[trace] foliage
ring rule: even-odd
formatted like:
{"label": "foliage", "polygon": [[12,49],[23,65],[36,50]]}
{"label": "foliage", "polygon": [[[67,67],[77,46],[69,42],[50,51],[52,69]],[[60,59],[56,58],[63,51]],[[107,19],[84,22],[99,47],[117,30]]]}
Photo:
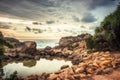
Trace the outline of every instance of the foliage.
{"label": "foliage", "polygon": [[[95,49],[97,50],[109,47],[111,49],[120,49],[120,5],[118,5],[117,9],[112,13],[110,15],[106,16],[104,20],[101,22],[100,26],[95,29],[95,33],[93,37],[92,37],[87,40],[86,41],[88,50],[89,49]],[[107,47],[105,46],[108,45]]]}
{"label": "foliage", "polygon": [[87,54],[90,54],[96,51],[90,49],[90,50],[87,51]]}
{"label": "foliage", "polygon": [[4,38],[1,32],[0,33],[0,55],[2,56],[5,51],[4,46],[6,46],[10,48],[14,48],[15,46],[8,41],[4,39]]}
{"label": "foliage", "polygon": [[[2,65],[2,60],[4,56],[4,52],[5,52],[4,46],[8,46],[10,48],[14,48],[14,45],[9,42],[10,41],[5,40],[3,35],[0,31],[0,80],[4,74],[3,72]],[[11,80],[13,80],[12,78]]]}
{"label": "foliage", "polygon": [[5,51],[4,47],[1,45],[0,46],[0,56],[1,54],[2,56]]}
{"label": "foliage", "polygon": [[3,38],[4,39],[0,39],[0,44],[6,46],[10,48],[14,48],[15,46],[8,41]]}
{"label": "foliage", "polygon": [[86,39],[86,45],[88,49],[93,49],[95,45],[93,41],[93,37],[89,37],[91,38]]}

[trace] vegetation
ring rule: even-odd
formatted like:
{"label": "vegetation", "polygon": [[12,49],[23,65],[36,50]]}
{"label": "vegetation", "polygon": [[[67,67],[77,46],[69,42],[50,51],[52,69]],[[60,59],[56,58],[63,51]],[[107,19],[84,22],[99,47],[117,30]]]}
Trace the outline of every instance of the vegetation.
{"label": "vegetation", "polygon": [[8,46],[9,48],[13,48],[15,46],[13,45],[9,42],[10,41],[5,40],[3,35],[0,31],[0,80],[3,75],[4,75],[2,67],[2,60],[4,56],[4,52],[5,52],[4,46]]}
{"label": "vegetation", "polygon": [[100,26],[95,29],[95,33],[94,36],[86,40],[87,46],[88,49],[95,50],[120,50],[120,31],[119,33],[120,29],[120,5],[118,5],[117,9],[115,10],[117,11],[115,11],[106,17],[105,18],[101,23]]}
{"label": "vegetation", "polygon": [[10,48],[14,48],[14,45],[12,44],[8,41],[4,39],[4,37],[0,31],[0,56],[2,56],[5,50],[4,51],[4,46],[6,46]]}

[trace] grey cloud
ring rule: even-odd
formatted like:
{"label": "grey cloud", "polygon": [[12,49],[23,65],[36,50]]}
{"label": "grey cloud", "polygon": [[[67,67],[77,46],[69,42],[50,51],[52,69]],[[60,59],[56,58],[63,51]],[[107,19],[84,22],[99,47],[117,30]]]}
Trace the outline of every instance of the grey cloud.
{"label": "grey cloud", "polygon": [[87,28],[84,26],[79,26],[82,28]]}
{"label": "grey cloud", "polygon": [[55,23],[55,21],[51,21],[53,20],[49,21],[46,21],[46,24],[51,24]]}
{"label": "grey cloud", "polygon": [[46,11],[51,12],[53,12],[57,10],[55,9],[49,9]]}
{"label": "grey cloud", "polygon": [[96,21],[98,20],[94,17],[96,16],[94,16],[90,13],[86,13],[81,20],[83,22],[87,23],[91,23]]}
{"label": "grey cloud", "polygon": [[58,14],[59,11],[56,11],[57,6],[59,8],[64,0],[11,0],[13,1],[9,0],[1,0],[0,3],[0,12],[3,12],[12,16],[15,16],[23,18],[31,19],[46,18],[48,16],[54,16],[52,17],[56,16],[53,14]]}
{"label": "grey cloud", "polygon": [[8,14],[11,15],[24,18],[33,19],[37,19],[37,18],[46,16],[46,12],[45,14],[46,9],[42,6],[38,5],[34,3],[34,4],[28,0],[21,0],[21,2],[18,0],[13,0],[13,2],[12,2],[9,0],[4,0],[0,2],[0,11]]}
{"label": "grey cloud", "polygon": [[93,9],[94,9],[101,6],[110,6],[115,4],[115,1],[109,0],[91,0],[90,4],[90,8]]}
{"label": "grey cloud", "polygon": [[[21,18],[34,19],[36,20],[42,18],[42,19],[44,18],[48,18],[46,17],[51,16],[59,19],[59,16],[64,17],[65,20],[66,18],[67,17],[63,14],[67,14],[69,12],[76,14],[79,14],[81,11],[82,8],[82,12],[84,10],[88,11],[87,8],[80,4],[82,3],[86,3],[86,4],[90,9],[94,9],[101,6],[105,7],[106,6],[110,6],[114,5],[114,2],[107,0],[0,0],[0,14],[1,14],[5,13],[10,15],[12,16],[16,16]],[[74,21],[78,22],[80,21],[78,17],[74,16],[73,19]],[[70,14],[66,16],[71,16],[71,14]],[[4,13],[1,13],[2,12]],[[55,15],[56,14],[58,15]]]}
{"label": "grey cloud", "polygon": [[80,19],[78,17],[74,16],[72,17],[75,22],[80,22]]}
{"label": "grey cloud", "polygon": [[[5,12],[3,13],[7,13],[11,15],[17,16],[24,17],[24,13],[29,12],[29,10],[24,8],[23,9],[23,4],[21,7],[19,2],[16,6],[15,4],[16,0],[12,0],[14,1],[12,4],[10,0],[8,0],[10,1],[6,0],[0,3],[0,11]],[[5,3],[5,1],[6,1],[6,2]],[[9,4],[8,5],[8,3],[9,3]],[[29,14],[28,13],[28,15],[29,15]],[[27,18],[27,15],[26,16]]]}
{"label": "grey cloud", "polygon": [[61,5],[64,0],[27,0],[30,1],[39,5],[42,5],[48,7],[54,7],[61,6]]}

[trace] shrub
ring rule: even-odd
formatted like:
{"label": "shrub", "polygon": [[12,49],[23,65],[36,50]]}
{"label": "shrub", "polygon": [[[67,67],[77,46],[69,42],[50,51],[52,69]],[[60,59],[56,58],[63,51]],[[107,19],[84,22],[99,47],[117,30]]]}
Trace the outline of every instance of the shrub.
{"label": "shrub", "polygon": [[94,46],[94,42],[93,37],[89,37],[91,38],[86,39],[86,45],[88,49],[93,49],[95,45]]}
{"label": "shrub", "polygon": [[94,38],[90,38],[86,40],[87,48],[89,49],[93,49],[93,48],[97,50],[104,48],[106,47],[102,47],[105,45],[101,43],[105,42],[103,41],[107,41],[105,43],[109,44],[109,47],[112,49],[120,49],[120,6],[119,4],[116,10],[117,11],[115,11],[109,15],[105,17],[105,19],[101,22],[100,26],[95,29],[95,33],[93,37]]}

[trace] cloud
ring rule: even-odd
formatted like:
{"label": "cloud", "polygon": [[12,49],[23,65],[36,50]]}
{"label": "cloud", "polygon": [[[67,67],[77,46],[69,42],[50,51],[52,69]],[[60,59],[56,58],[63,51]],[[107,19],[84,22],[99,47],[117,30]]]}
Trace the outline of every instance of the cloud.
{"label": "cloud", "polygon": [[83,26],[79,26],[82,28],[86,28],[86,27],[82,25]]}
{"label": "cloud", "polygon": [[98,20],[94,17],[96,16],[94,16],[90,13],[86,13],[81,20],[83,22],[87,23],[91,23],[96,21]]}
{"label": "cloud", "polygon": [[98,7],[105,7],[110,6],[115,4],[115,1],[109,0],[90,0],[89,5],[90,3],[90,7],[88,8],[93,9],[94,9]]}
{"label": "cloud", "polygon": [[34,3],[40,5],[47,7],[56,7],[61,6],[61,5],[64,0],[27,0]]}
{"label": "cloud", "polygon": [[[19,0],[13,0],[13,2],[9,0],[2,0],[0,3],[0,11],[8,14],[14,16],[20,17],[24,17],[28,18],[29,17],[30,18],[31,17],[30,14],[31,14],[30,11],[31,13],[30,9],[28,9],[29,4],[22,1],[20,2],[17,1]],[[25,7],[25,5],[26,5],[26,6]],[[30,6],[30,8],[31,8],[31,7]]]}
{"label": "cloud", "polygon": [[[37,21],[46,21],[50,19],[55,20],[53,21],[57,20],[62,19],[62,21],[66,21],[68,24],[71,20],[70,19],[72,15],[76,15],[72,17],[72,22],[74,19],[74,22],[80,22],[80,20],[81,16],[85,16],[83,14],[87,12],[90,12],[97,8],[102,7],[106,7],[113,6],[115,3],[113,1],[105,0],[11,0],[13,1],[9,0],[0,0],[0,14],[3,15],[1,14],[8,16],[18,18],[29,19]],[[106,13],[108,12],[103,12],[103,14]],[[88,22],[90,22],[89,19]],[[49,25],[49,22],[48,23]]]}
{"label": "cloud", "polygon": [[54,8],[48,8],[47,12],[48,11],[49,12],[53,12],[57,10]]}
{"label": "cloud", "polygon": [[51,24],[55,23],[55,21],[51,21],[53,20],[49,21],[46,21],[46,24]]}
{"label": "cloud", "polygon": [[75,22],[80,22],[80,19],[78,17],[74,16],[72,17]]}
{"label": "cloud", "polygon": [[92,26],[90,27],[88,28],[92,30],[96,29],[96,26]]}

